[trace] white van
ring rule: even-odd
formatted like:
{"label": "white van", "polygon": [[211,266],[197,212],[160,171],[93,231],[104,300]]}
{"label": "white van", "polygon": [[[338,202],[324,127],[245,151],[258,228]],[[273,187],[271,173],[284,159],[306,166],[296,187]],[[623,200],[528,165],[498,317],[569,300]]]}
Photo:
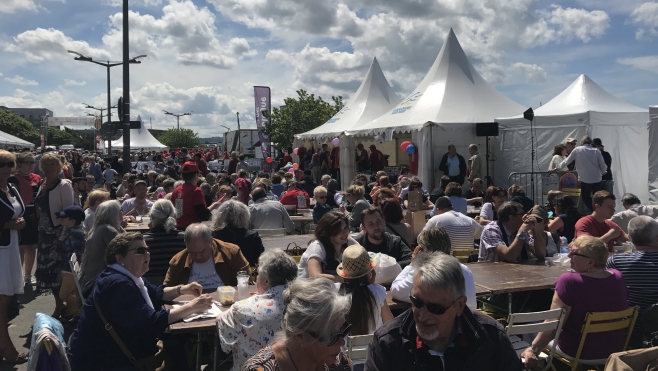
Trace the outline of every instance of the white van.
{"label": "white van", "polygon": [[73,150],[75,149],[74,145],[70,144],[64,144],[66,145],[62,145],[58,148],[61,150]]}

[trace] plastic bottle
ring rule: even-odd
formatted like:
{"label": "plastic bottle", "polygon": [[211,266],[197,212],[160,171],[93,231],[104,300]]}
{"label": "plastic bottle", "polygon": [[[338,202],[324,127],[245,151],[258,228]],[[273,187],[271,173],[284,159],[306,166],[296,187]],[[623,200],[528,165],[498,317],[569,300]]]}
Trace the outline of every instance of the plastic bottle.
{"label": "plastic bottle", "polygon": [[560,253],[566,254],[570,251],[569,250],[567,239],[566,237],[561,237]]}

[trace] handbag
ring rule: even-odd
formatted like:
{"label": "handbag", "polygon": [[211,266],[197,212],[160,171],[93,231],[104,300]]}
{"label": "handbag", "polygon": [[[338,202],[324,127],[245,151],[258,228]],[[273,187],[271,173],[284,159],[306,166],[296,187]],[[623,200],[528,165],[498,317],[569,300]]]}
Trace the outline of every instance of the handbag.
{"label": "handbag", "polygon": [[138,360],[133,355],[123,342],[111,325],[104,316],[95,298],[95,292],[93,296],[94,305],[98,314],[104,325],[105,330],[108,331],[115,342],[124,354],[129,360],[131,364],[141,371],[164,371],[169,370],[168,366],[168,362],[166,362],[166,354],[164,350],[163,343],[160,339],[157,343],[157,347],[158,349],[154,355]]}

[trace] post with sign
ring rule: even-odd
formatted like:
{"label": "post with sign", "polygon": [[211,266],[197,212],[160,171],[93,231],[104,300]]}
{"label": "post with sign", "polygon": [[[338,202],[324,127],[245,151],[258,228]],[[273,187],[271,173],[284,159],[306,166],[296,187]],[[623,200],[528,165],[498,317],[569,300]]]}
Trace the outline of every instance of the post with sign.
{"label": "post with sign", "polygon": [[130,79],[129,36],[129,0],[123,0],[123,108],[123,115],[119,117],[123,124],[123,170],[125,174],[130,171],[131,164],[130,153]]}

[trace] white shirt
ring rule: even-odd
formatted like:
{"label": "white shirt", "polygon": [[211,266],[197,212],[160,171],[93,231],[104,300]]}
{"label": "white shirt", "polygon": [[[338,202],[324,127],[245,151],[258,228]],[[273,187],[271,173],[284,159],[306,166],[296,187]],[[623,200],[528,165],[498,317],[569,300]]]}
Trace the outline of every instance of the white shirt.
{"label": "white shirt", "polygon": [[485,203],[484,203],[481,209],[480,213],[480,217],[485,219],[491,221],[493,220],[494,216],[493,204],[489,202]]}
{"label": "white shirt", "polygon": [[558,165],[567,157],[559,155],[554,155],[551,160],[549,164],[549,168],[548,170],[558,169],[559,171],[568,171],[568,167],[566,165],[560,168],[558,168]]}
{"label": "white shirt", "polygon": [[223,282],[217,274],[214,261],[212,257],[204,263],[198,264],[200,263],[193,262],[189,279],[188,283],[196,282],[203,286],[203,290],[213,290],[220,286],[224,286]]}
{"label": "white shirt", "polygon": [[450,238],[452,249],[474,249],[474,239],[479,239],[482,233],[483,227],[473,219],[453,210],[432,217],[426,224],[423,230],[434,227],[441,227],[445,229]]}
{"label": "white shirt", "polygon": [[83,222],[83,226],[85,230],[87,234],[91,229],[93,225],[95,217],[95,211],[88,207],[85,211],[85,218]]}
{"label": "white shirt", "polygon": [[[391,285],[391,293],[393,298],[400,301],[410,302],[409,296],[413,286],[413,266],[409,265],[403,269]],[[465,281],[465,292],[467,300],[466,305],[473,311],[477,309],[477,304],[475,292],[475,285],[473,275],[470,269],[465,265],[460,263]]]}
{"label": "white shirt", "polygon": [[[316,240],[309,244],[306,250],[300,259],[300,262],[298,266],[298,278],[308,278],[308,260],[311,258],[319,258],[323,265],[326,261],[326,252],[324,247],[320,241]],[[352,237],[348,237],[348,246],[358,244]],[[342,257],[336,257],[337,261]],[[324,270],[324,266],[322,267]]]}
{"label": "white shirt", "polygon": [[[122,213],[125,215],[132,210],[137,206],[137,203],[135,202],[135,198],[131,198],[123,201],[121,208],[122,208]],[[142,208],[149,208],[150,209],[152,207],[153,203],[150,199],[145,199],[144,203],[142,204]],[[142,209],[142,213],[144,210]]]}
{"label": "white shirt", "polygon": [[574,149],[565,160],[564,160],[556,167],[560,169],[574,161],[576,162],[575,167],[578,173],[579,181],[586,183],[599,183],[602,179],[602,175],[607,172],[607,167],[600,151],[588,144],[585,144]]}

